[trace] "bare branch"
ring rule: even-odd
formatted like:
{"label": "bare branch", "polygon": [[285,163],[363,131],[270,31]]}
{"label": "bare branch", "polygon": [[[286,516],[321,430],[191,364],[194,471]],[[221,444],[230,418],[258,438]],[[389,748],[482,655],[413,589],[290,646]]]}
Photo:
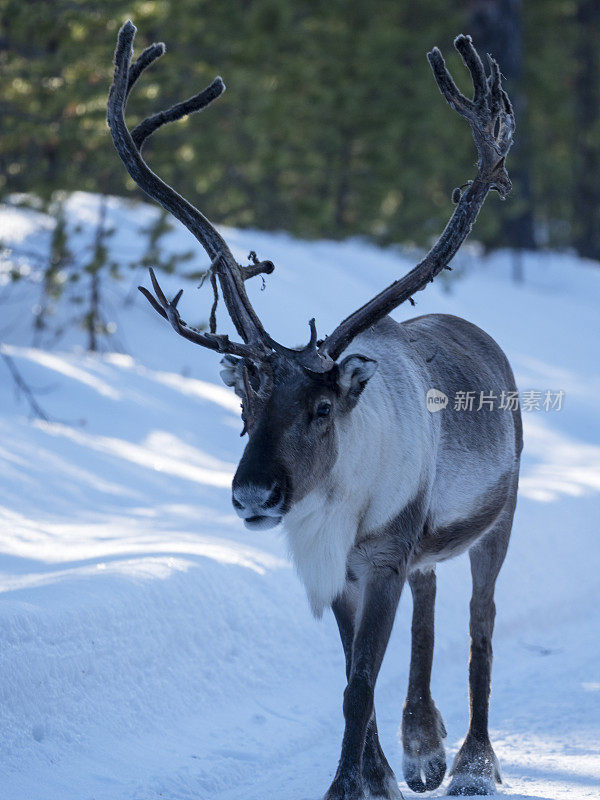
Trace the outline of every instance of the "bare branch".
{"label": "bare branch", "polygon": [[49,421],[49,417],[43,410],[38,403],[33,392],[21,374],[12,358],[3,349],[0,344],[0,355],[6,364],[17,387],[23,394],[26,398],[29,404],[32,413],[39,418],[45,421]]}

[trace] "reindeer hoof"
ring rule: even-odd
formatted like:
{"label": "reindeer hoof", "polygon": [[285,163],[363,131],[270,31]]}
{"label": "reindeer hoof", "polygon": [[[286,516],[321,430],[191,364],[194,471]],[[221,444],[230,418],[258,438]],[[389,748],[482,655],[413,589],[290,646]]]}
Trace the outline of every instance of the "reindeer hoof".
{"label": "reindeer hoof", "polygon": [[369,795],[365,792],[362,779],[358,771],[353,770],[349,773],[338,773],[323,800],[370,800]]}
{"label": "reindeer hoof", "polygon": [[365,749],[363,757],[362,774],[366,793],[369,800],[403,800],[396,777],[380,748],[374,751]]}
{"label": "reindeer hoof", "polygon": [[448,790],[448,796],[477,796],[492,795],[496,793],[496,783],[501,783],[501,776],[499,763],[489,740],[480,740],[468,736],[455,759],[451,772],[453,778]]}
{"label": "reindeer hoof", "polygon": [[403,761],[403,773],[407,784],[412,791],[419,793],[436,789],[442,782],[446,772],[446,760],[444,748],[442,746],[435,751],[412,756],[405,753]]}
{"label": "reindeer hoof", "polygon": [[368,786],[369,791],[367,797],[371,800],[405,800],[399,788],[398,783],[393,773],[392,776],[388,776],[380,783],[377,786],[370,782]]}
{"label": "reindeer hoof", "polygon": [[433,790],[440,786],[446,773],[446,759],[443,740],[446,736],[446,730],[440,712],[431,701],[417,704],[406,703],[403,714],[402,733],[404,755],[403,762],[403,773],[408,786],[414,791],[420,793]]}
{"label": "reindeer hoof", "polygon": [[494,782],[487,778],[466,773],[455,775],[452,780],[447,792],[447,796],[464,796],[468,797],[475,796],[483,796],[496,794],[496,787]]}

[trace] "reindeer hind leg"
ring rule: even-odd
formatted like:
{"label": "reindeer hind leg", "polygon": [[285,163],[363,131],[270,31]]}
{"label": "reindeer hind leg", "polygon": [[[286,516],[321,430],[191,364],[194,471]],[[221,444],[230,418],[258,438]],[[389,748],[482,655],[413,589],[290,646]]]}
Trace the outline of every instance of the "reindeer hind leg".
{"label": "reindeer hind leg", "polygon": [[488,724],[489,700],[491,685],[492,651],[492,639],[495,617],[494,593],[496,581],[507,552],[516,501],[516,486],[496,523],[469,551],[473,585],[470,613],[471,652],[469,668],[470,722],[467,736],[455,759],[451,772],[453,778],[448,790],[448,795],[459,796],[486,795],[495,794],[497,782],[501,782],[500,766],[489,739]]}

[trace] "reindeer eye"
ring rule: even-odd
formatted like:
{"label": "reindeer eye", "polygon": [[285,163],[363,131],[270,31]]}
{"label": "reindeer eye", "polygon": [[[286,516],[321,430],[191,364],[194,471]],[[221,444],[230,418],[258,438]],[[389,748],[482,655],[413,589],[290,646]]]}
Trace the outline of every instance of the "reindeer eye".
{"label": "reindeer eye", "polygon": [[325,418],[329,416],[331,409],[331,403],[327,401],[323,401],[317,406],[316,413],[317,418]]}

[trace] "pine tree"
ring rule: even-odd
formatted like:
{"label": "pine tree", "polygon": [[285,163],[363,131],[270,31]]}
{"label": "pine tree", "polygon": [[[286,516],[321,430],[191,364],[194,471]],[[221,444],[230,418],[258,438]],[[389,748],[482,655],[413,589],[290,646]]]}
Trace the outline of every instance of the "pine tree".
{"label": "pine tree", "polygon": [[490,197],[478,221],[476,236],[490,245],[573,245],[590,256],[597,252],[597,197],[593,182],[597,164],[598,4],[589,0],[484,0],[467,0],[460,5],[434,0],[421,4],[382,0],[298,0],[292,4],[283,0],[180,0],[176,3],[115,0],[0,1],[0,197],[24,191],[49,201],[59,191],[87,190],[103,195],[142,197],[116,158],[104,118],[117,29],[130,15],[139,29],[136,51],[155,40],[164,40],[169,50],[136,87],[127,112],[131,123],[202,88],[221,73],[229,89],[211,108],[160,131],[148,141],[144,154],[157,172],[218,223],[286,230],[304,236],[367,236],[378,241],[427,243],[449,216],[451,189],[473,175],[473,145],[440,99],[424,55],[434,43],[441,46],[460,82],[466,75],[450,45],[458,31],[471,32],[479,49],[497,55],[518,112],[517,140],[508,165],[516,188],[505,205]]}
{"label": "pine tree", "polygon": [[[56,197],[50,202],[48,212],[54,219],[54,226],[50,239],[47,264],[43,265],[40,283],[41,287],[39,301],[33,311],[33,347],[41,346],[44,335],[50,327],[50,321],[56,311],[56,304],[60,299],[63,293],[68,275],[72,268],[74,261],[73,253],[70,246],[65,207],[67,197],[62,193],[57,193]],[[63,329],[61,323],[53,332],[55,338],[61,335]]]}

